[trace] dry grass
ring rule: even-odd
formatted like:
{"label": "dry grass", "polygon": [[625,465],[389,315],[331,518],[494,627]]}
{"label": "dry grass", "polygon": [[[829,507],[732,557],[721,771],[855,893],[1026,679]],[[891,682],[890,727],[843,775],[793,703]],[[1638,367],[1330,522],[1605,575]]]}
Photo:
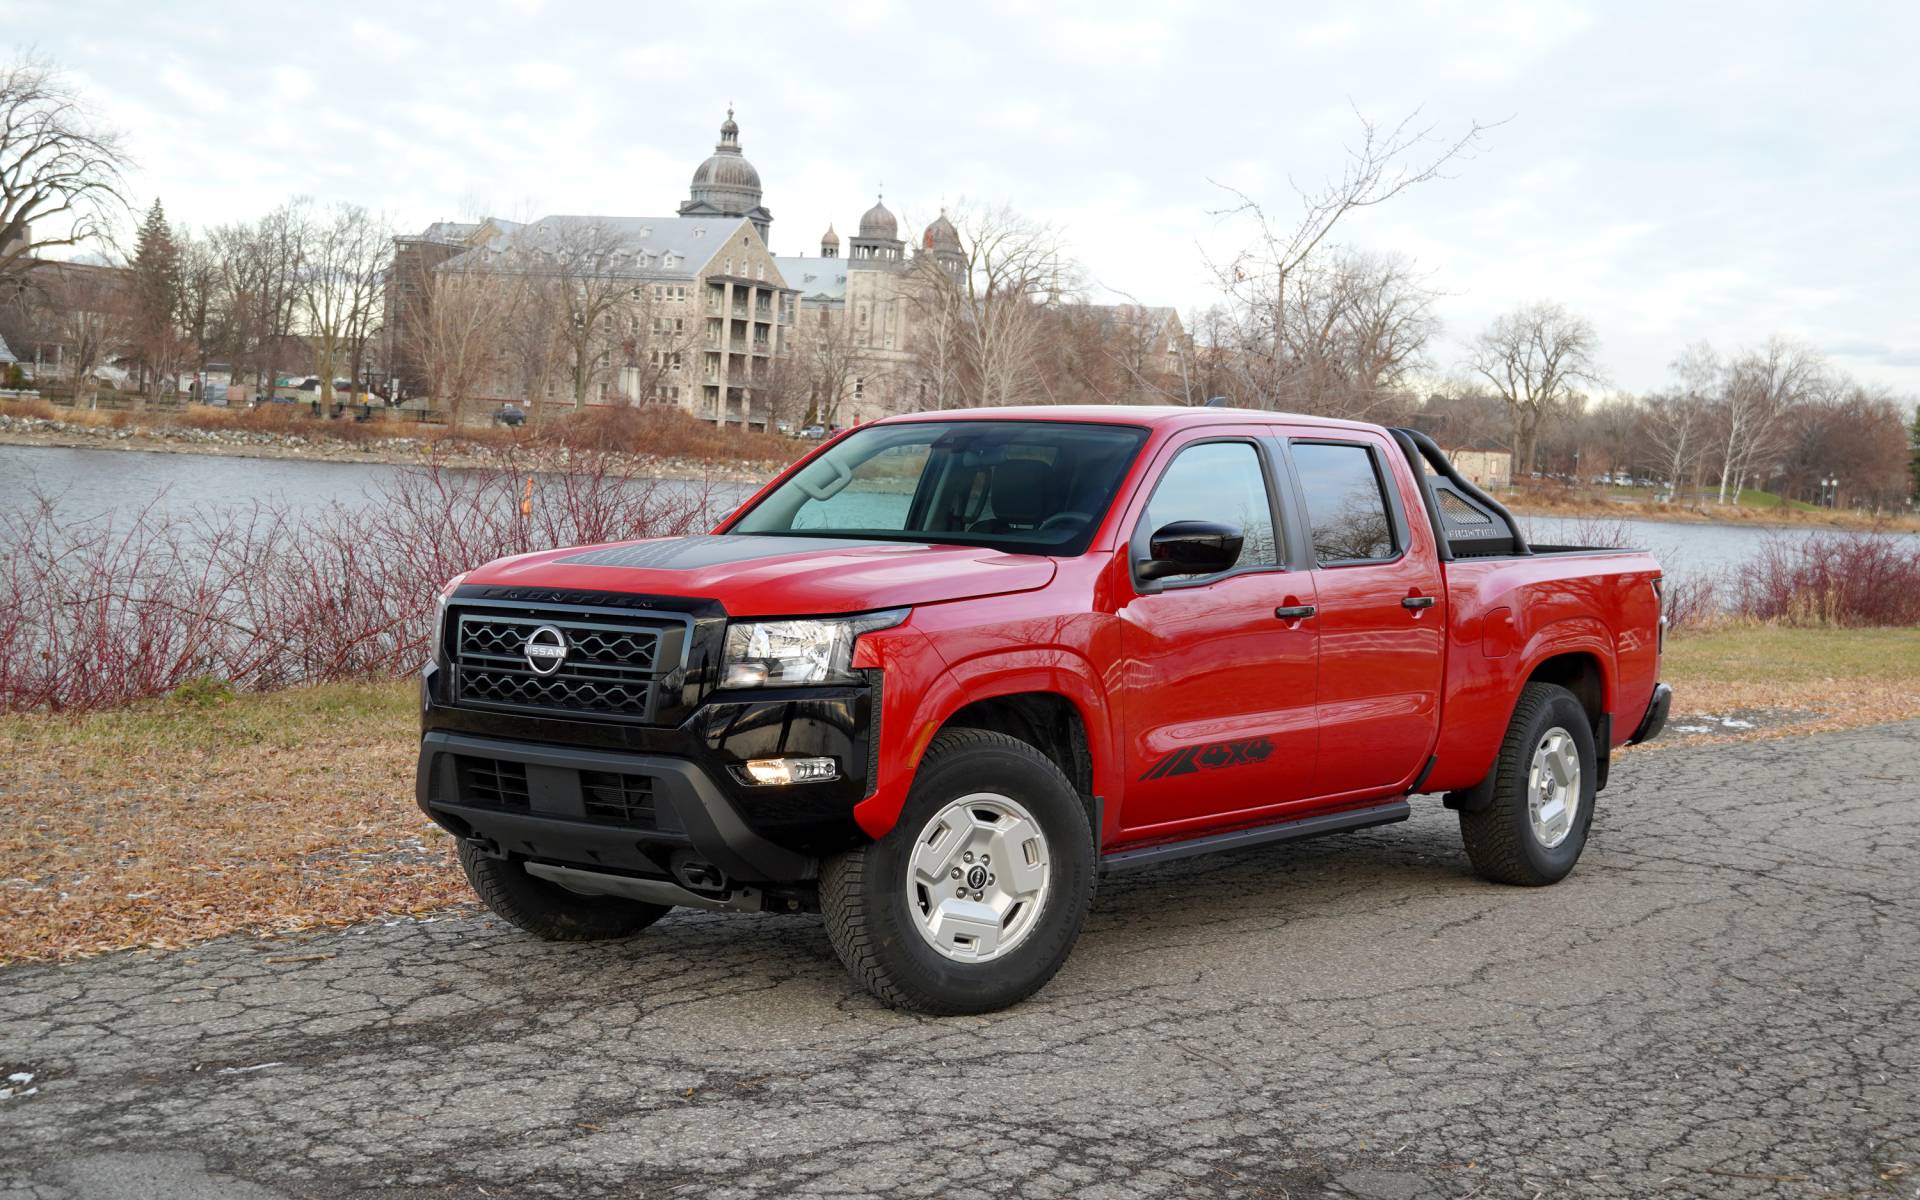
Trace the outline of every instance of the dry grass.
{"label": "dry grass", "polygon": [[[1664,674],[1675,689],[1674,716],[1668,727],[1689,724],[1689,715],[1738,713],[1761,717],[1755,729],[1734,736],[1742,739],[1809,733],[1920,718],[1920,628],[1846,629],[1809,629],[1738,623],[1670,640]],[[1668,734],[1655,747],[1724,739],[1726,735]]]}
{"label": "dry grass", "polygon": [[[267,934],[440,910],[472,900],[445,838],[414,807],[411,784],[417,740],[411,681],[317,687],[238,697],[203,691],[91,716],[14,715],[0,720],[0,962],[67,959],[116,948],[170,948],[229,933]],[[1920,717],[1920,629],[1812,630],[1743,626],[1675,638],[1669,645],[1665,678],[1676,687],[1675,724],[1699,713],[1752,714],[1759,728],[1736,737],[1777,736]],[[1648,749],[1707,740],[1670,734]]]}
{"label": "dry grass", "polygon": [[0,719],[0,907],[0,961],[62,959],[125,947],[171,948],[222,934],[272,932],[438,910],[471,898],[444,839],[413,804],[414,713],[409,683],[322,686],[234,698],[217,693],[167,699],[82,719],[24,714]]}

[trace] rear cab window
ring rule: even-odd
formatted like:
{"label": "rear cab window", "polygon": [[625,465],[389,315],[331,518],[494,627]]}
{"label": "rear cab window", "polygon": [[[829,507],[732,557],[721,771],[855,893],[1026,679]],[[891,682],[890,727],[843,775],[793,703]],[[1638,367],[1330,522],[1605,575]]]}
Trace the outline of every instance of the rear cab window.
{"label": "rear cab window", "polygon": [[1342,566],[1393,561],[1405,550],[1376,448],[1362,443],[1296,440],[1291,443],[1291,457],[1306,509],[1315,561],[1320,566]]}

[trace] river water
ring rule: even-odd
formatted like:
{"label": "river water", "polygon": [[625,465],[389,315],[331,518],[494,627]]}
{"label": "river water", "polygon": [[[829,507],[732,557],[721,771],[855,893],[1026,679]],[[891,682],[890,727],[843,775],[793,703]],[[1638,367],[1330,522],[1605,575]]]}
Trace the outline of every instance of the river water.
{"label": "river water", "polygon": [[[317,510],[332,504],[359,505],[373,501],[380,483],[412,468],[401,466],[106,450],[0,446],[0,511],[32,503],[35,493],[53,496],[56,512],[72,520],[88,520],[111,514],[129,514],[151,505],[176,512],[212,514],[243,510],[257,503]],[[1753,556],[1770,537],[1803,538],[1812,530],[1637,520],[1604,523],[1623,526],[1629,543],[1657,554],[1672,577],[1721,572]],[[1582,521],[1554,518],[1526,518],[1528,536],[1545,544],[1580,541]],[[711,490],[722,512],[752,491],[748,484],[715,484]],[[1920,534],[1907,539],[1920,555]],[[666,485],[706,490],[707,484]]]}

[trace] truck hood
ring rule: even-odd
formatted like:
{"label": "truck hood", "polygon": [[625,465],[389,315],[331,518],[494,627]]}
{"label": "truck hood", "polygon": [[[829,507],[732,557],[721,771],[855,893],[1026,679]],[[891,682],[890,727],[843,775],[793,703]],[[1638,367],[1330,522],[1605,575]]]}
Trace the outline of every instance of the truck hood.
{"label": "truck hood", "polygon": [[720,534],[644,540],[548,551],[499,560],[473,571],[465,580],[470,585],[562,588],[717,599],[732,616],[793,616],[869,611],[1035,590],[1052,581],[1056,567],[1052,559],[972,547],[832,538]]}

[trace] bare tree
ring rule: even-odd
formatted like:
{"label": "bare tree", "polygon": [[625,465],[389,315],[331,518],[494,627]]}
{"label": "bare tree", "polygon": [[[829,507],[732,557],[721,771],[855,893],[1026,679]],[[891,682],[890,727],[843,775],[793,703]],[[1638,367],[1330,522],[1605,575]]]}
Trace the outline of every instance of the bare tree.
{"label": "bare tree", "polygon": [[1036,398],[1041,380],[1034,366],[1046,329],[1043,304],[1055,303],[1077,292],[1080,283],[1077,266],[1068,258],[1057,230],[1004,208],[961,213],[956,222],[967,263],[962,281],[961,329],[969,361],[973,403],[980,405],[1020,404]]}
{"label": "bare tree", "polygon": [[793,392],[806,396],[802,425],[839,423],[842,403],[849,398],[857,371],[873,369],[862,354],[850,321],[843,315],[836,321],[823,310],[797,320],[791,330],[788,353],[794,364]]}
{"label": "bare tree", "polygon": [[1825,368],[1817,353],[1777,335],[1762,346],[1736,356],[1725,368],[1718,409],[1722,447],[1718,503],[1726,504],[1730,492],[1737,507],[1743,482],[1780,452],[1785,419],[1792,406],[1807,400],[1821,385]]}
{"label": "bare tree", "polygon": [[21,294],[32,303],[24,315],[29,319],[39,358],[51,345],[52,368],[74,380],[76,401],[90,408],[96,405],[98,386],[96,373],[122,355],[129,348],[134,324],[134,305],[127,276],[121,268],[100,265],[53,262],[34,272],[30,288]]}
{"label": "bare tree", "polygon": [[179,259],[181,331],[187,343],[197,381],[202,377],[215,345],[222,335],[225,300],[222,285],[222,269],[214,246],[207,238],[195,236],[184,227],[177,227],[174,236]]}
{"label": "bare tree", "polygon": [[627,250],[619,233],[600,221],[566,221],[532,227],[522,248],[529,260],[523,269],[551,277],[567,307],[560,331],[575,409],[583,409],[594,390],[603,385],[614,369],[613,351],[622,334],[622,325],[651,334],[651,313],[641,325],[642,314],[631,310],[643,305],[626,268]]}
{"label": "bare tree", "polygon": [[1242,330],[1240,361],[1265,377],[1259,387],[1245,390],[1256,404],[1358,419],[1374,419],[1409,406],[1403,387],[1409,375],[1425,363],[1426,349],[1440,327],[1432,308],[1437,294],[1418,276],[1407,258],[1334,248],[1296,268],[1286,302],[1279,307],[1280,324],[1270,329],[1259,324],[1271,310],[1247,309],[1243,314],[1255,324]]}
{"label": "bare tree", "polygon": [[1508,406],[1515,470],[1529,472],[1535,471],[1536,450],[1542,426],[1547,421],[1570,410],[1575,401],[1577,384],[1600,382],[1594,356],[1599,342],[1590,323],[1558,304],[1544,301],[1530,304],[1500,318],[1478,338],[1467,362],[1471,370],[1489,381]]}
{"label": "bare tree", "polygon": [[361,366],[358,355],[363,351],[371,323],[382,299],[382,279],[390,245],[390,234],[384,223],[357,205],[341,202],[317,219],[306,223],[299,263],[297,296],[307,332],[317,347],[322,396],[332,399],[335,379],[344,369],[348,378],[359,379]]}
{"label": "bare tree", "polygon": [[542,408],[560,371],[565,350],[561,331],[570,311],[556,278],[543,271],[520,270],[514,279],[501,342],[511,365],[518,391],[536,428],[540,424]]}
{"label": "bare tree", "polygon": [[57,247],[70,247],[107,233],[124,208],[122,170],[127,161],[119,133],[98,125],[80,99],[45,58],[28,56],[0,69],[0,281],[20,278],[36,265],[44,251]]}
{"label": "bare tree", "polygon": [[221,271],[227,346],[235,371],[250,367],[263,394],[270,389],[298,314],[301,292],[301,276],[311,220],[306,199],[298,197],[255,222],[218,227],[208,235]]}
{"label": "bare tree", "polygon": [[[1438,136],[1438,123],[1426,122],[1418,108],[1392,126],[1381,126],[1356,110],[1361,140],[1349,150],[1340,174],[1311,191],[1295,186],[1299,209],[1292,219],[1280,217],[1245,192],[1227,186],[1234,203],[1215,215],[1252,224],[1252,243],[1225,261],[1208,263],[1234,311],[1236,354],[1244,365],[1245,402],[1273,404],[1274,390],[1297,377],[1294,356],[1302,345],[1316,344],[1315,323],[1340,310],[1338,298],[1353,294],[1334,269],[1332,276],[1309,271],[1319,254],[1332,247],[1332,234],[1350,214],[1383,204],[1419,185],[1446,176],[1450,166],[1473,155],[1490,127],[1473,121],[1462,135],[1449,139]],[[1425,302],[1407,290],[1403,268],[1375,278],[1395,300],[1394,307],[1373,316],[1387,318],[1375,333],[1393,333],[1396,340],[1429,323],[1430,296]],[[1293,388],[1292,406],[1318,408],[1311,364],[1306,366],[1307,389]]]}
{"label": "bare tree", "polygon": [[[912,406],[919,411],[940,411],[963,404],[966,325],[966,283],[926,258],[915,259],[916,286],[907,291],[910,320],[909,346],[914,360],[905,385],[910,389]],[[840,395],[837,385],[831,394]]]}
{"label": "bare tree", "polygon": [[497,277],[477,269],[464,269],[456,262],[441,266],[417,293],[419,310],[407,324],[414,344],[408,348],[423,368],[433,402],[447,410],[449,422],[455,429],[461,424],[467,401],[475,396],[493,370],[500,353],[500,335],[507,316],[507,296]]}
{"label": "bare tree", "polygon": [[1680,383],[1675,390],[1649,397],[1644,411],[1647,435],[1660,455],[1659,469],[1676,494],[1689,483],[1696,487],[1708,442],[1711,407],[1720,385],[1722,367],[1717,354],[1709,343],[1701,342],[1686,347],[1670,365]]}

